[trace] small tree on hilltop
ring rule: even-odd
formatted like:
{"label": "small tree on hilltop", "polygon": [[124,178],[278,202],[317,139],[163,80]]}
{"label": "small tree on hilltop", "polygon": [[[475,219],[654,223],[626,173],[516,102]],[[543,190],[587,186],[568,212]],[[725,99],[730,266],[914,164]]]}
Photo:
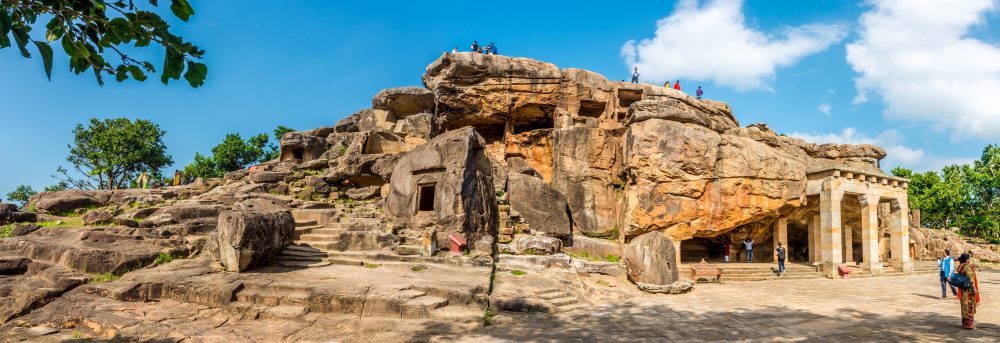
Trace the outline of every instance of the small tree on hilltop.
{"label": "small tree on hilltop", "polygon": [[[226,135],[221,143],[212,148],[212,156],[206,156],[196,152],[193,162],[184,168],[184,174],[202,178],[222,177],[226,173],[242,169],[254,164],[272,160],[278,158],[279,148],[274,144],[269,144],[269,135],[262,133],[244,140],[239,133],[231,133]],[[274,135],[280,142],[280,137],[287,133],[295,130],[284,126],[280,126],[274,130]]]}
{"label": "small tree on hilltop", "polygon": [[9,200],[17,202],[22,209],[27,203],[32,196],[36,194],[36,191],[33,190],[31,186],[25,185],[18,185],[15,189],[6,195]]}
{"label": "small tree on hilltop", "polygon": [[162,140],[165,133],[159,126],[147,120],[140,119],[133,121],[126,118],[119,118],[100,120],[93,118],[86,127],[79,123],[73,131],[74,141],[70,147],[70,155],[66,158],[85,178],[79,179],[71,177],[66,169],[61,167],[57,170],[63,182],[80,189],[116,189],[127,187],[134,178],[144,171],[157,174],[159,169],[173,163]]}

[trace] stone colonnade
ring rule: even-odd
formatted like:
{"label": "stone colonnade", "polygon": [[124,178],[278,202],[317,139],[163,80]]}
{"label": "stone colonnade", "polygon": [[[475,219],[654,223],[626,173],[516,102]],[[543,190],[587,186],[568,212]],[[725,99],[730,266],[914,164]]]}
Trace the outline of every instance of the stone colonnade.
{"label": "stone colonnade", "polygon": [[[890,230],[890,254],[889,266],[904,272],[913,271],[909,253],[909,215],[906,189],[909,180],[892,176],[843,168],[833,168],[808,172],[807,195],[819,197],[819,212],[807,216],[808,243],[809,261],[819,263],[824,274],[837,277],[837,267],[846,263],[853,263],[853,235],[842,221],[841,203],[845,197],[856,197],[861,207],[861,236],[862,258],[859,262],[862,269],[877,274],[882,272],[883,265],[879,258],[879,234],[878,211],[879,203],[886,202],[891,204],[891,212],[887,223]],[[780,218],[774,222],[774,243],[781,242],[788,244],[787,218]]]}

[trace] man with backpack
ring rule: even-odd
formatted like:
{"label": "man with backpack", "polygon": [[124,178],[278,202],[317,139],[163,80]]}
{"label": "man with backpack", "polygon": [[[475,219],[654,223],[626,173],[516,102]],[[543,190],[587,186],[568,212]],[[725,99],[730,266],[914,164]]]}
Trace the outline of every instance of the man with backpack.
{"label": "man with backpack", "polygon": [[477,41],[474,40],[471,46],[472,53],[473,52],[481,52],[481,49]]}
{"label": "man with backpack", "polygon": [[955,287],[950,285],[951,278],[954,273],[955,269],[954,263],[949,250],[945,250],[943,256],[938,261],[939,273],[939,277],[941,285],[941,290],[942,294],[941,299],[947,299],[947,289],[951,288],[953,296],[957,296],[957,292]]}
{"label": "man with backpack", "polygon": [[778,246],[776,249],[776,255],[778,263],[778,273],[779,277],[783,277],[785,270],[786,250],[782,243],[778,241]]}

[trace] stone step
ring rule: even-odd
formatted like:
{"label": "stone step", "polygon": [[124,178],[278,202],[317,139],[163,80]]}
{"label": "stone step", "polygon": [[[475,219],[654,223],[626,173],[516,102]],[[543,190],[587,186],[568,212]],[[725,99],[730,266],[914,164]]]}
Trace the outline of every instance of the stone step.
{"label": "stone step", "polygon": [[413,298],[403,303],[401,308],[402,318],[411,319],[426,319],[432,317],[432,311],[439,308],[444,307],[448,305],[448,300],[440,297],[423,295]]}
{"label": "stone step", "polygon": [[537,295],[542,299],[546,300],[550,300],[567,297],[572,296],[570,293],[563,291],[556,291],[552,292],[540,293]]}
{"label": "stone step", "polygon": [[339,211],[335,209],[299,209],[291,211],[293,218],[297,221],[314,221],[318,224],[324,224],[336,222],[339,215]]}
{"label": "stone step", "polygon": [[269,307],[260,312],[260,319],[295,319],[304,317],[305,315],[309,313],[309,308],[305,307],[297,306],[280,305],[280,306]]}
{"label": "stone step", "polygon": [[295,222],[295,226],[298,227],[314,226],[318,224],[319,223],[315,220],[296,220]]}
{"label": "stone step", "polygon": [[484,310],[480,309],[463,306],[450,305],[444,307],[438,308],[432,311],[431,316],[432,318],[448,322],[459,323],[482,323],[484,315]]}
{"label": "stone step", "polygon": [[308,234],[327,235],[335,235],[339,236],[340,234],[349,231],[342,228],[331,228],[327,226],[315,229],[314,229]]}
{"label": "stone step", "polygon": [[[293,257],[312,258],[317,257],[322,258],[328,256],[325,252],[317,250],[309,250],[301,249],[301,247],[295,246],[290,246],[277,255],[280,257]],[[291,247],[295,247],[298,249],[288,249]]]}
{"label": "stone step", "polygon": [[323,267],[331,264],[331,262],[323,260],[312,262],[314,261],[299,261],[291,260],[277,259],[274,261],[274,265],[289,268],[297,268],[295,269],[308,268]]}
{"label": "stone step", "polygon": [[575,304],[571,304],[563,306],[559,306],[558,309],[560,313],[571,312],[577,310],[584,309],[590,307],[589,305],[581,303],[573,303]]}
{"label": "stone step", "polygon": [[415,245],[400,245],[395,248],[396,254],[401,255],[420,255],[420,247]]}
{"label": "stone step", "polygon": [[569,305],[579,303],[578,299],[574,296],[565,296],[567,297],[562,297],[548,300],[549,302],[558,307],[566,306]]}
{"label": "stone step", "polygon": [[258,289],[244,289],[235,294],[237,301],[245,302],[257,305],[271,306],[288,305],[292,305],[299,306],[308,304],[311,294],[306,292],[284,290]]}
{"label": "stone step", "polygon": [[326,234],[310,233],[308,234],[304,234],[299,237],[299,240],[305,242],[338,242],[342,236],[338,234]]}

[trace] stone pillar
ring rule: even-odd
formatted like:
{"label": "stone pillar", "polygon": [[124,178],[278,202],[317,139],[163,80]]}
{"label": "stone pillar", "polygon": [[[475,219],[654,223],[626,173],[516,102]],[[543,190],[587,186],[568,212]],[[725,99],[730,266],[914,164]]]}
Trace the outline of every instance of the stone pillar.
{"label": "stone pillar", "polygon": [[808,223],[809,232],[808,233],[810,246],[809,253],[810,258],[809,262],[813,263],[817,263],[821,262],[820,233],[820,217],[817,213],[809,218]]}
{"label": "stone pillar", "polygon": [[892,267],[903,272],[908,273],[912,271],[912,262],[909,255],[909,226],[908,205],[906,195],[904,194],[899,198],[891,199],[891,210],[889,218],[890,242],[890,247],[891,257],[889,262]]}
{"label": "stone pillar", "polygon": [[859,195],[859,201],[861,205],[861,231],[862,261],[861,266],[863,270],[869,271],[873,274],[880,274],[882,271],[882,265],[879,259],[879,237],[878,210],[880,197],[876,195]]}
{"label": "stone pillar", "polygon": [[[784,244],[786,251],[786,262],[789,262],[791,255],[790,256],[791,249],[788,243],[787,226],[787,218],[779,218],[774,222],[773,227],[773,249],[777,249],[778,243]],[[777,262],[777,259],[775,250],[771,250],[773,251],[774,261]]]}
{"label": "stone pillar", "polygon": [[828,276],[836,277],[837,273],[836,268],[843,262],[842,255],[841,210],[841,202],[843,195],[843,191],[827,190],[823,190],[820,195],[820,233],[821,268],[822,272]]}
{"label": "stone pillar", "polygon": [[850,264],[854,262],[853,257],[853,225],[845,225],[843,228],[843,250],[844,262]]}
{"label": "stone pillar", "polygon": [[675,267],[676,265],[679,271],[679,269],[681,265],[681,243],[682,241],[678,239],[673,239],[675,240],[672,240],[674,246],[675,256]]}

